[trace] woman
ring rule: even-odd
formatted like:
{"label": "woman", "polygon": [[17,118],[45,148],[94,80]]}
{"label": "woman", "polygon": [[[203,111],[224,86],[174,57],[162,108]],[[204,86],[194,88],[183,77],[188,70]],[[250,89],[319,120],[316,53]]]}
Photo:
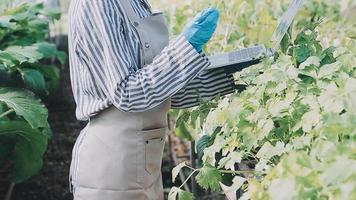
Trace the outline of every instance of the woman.
{"label": "woman", "polygon": [[223,69],[209,71],[204,70],[211,64],[202,51],[203,45],[209,41],[215,31],[219,15],[218,11],[213,8],[209,8],[196,17],[193,22],[187,25],[183,33],[174,40],[169,41],[167,27],[161,13],[152,13],[150,6],[145,0],[71,0],[69,27],[70,25],[69,42],[71,78],[74,96],[77,105],[76,114],[78,120],[89,121],[87,125],[81,132],[74,147],[70,173],[70,177],[75,200],[163,200],[163,194],[162,179],[160,170],[165,139],[167,135],[167,113],[170,108],[186,108],[198,105],[200,97],[209,99],[219,94],[224,95],[234,92],[233,75],[227,75]]}

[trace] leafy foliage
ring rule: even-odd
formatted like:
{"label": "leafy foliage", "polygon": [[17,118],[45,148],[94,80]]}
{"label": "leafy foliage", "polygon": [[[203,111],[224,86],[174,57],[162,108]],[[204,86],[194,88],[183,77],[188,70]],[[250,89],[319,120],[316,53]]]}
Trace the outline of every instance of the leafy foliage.
{"label": "leafy foliage", "polygon": [[[339,2],[314,0],[308,1],[286,37],[282,40],[281,49],[273,60],[265,60],[260,64],[235,74],[236,83],[245,86],[246,90],[210,103],[215,106],[204,108],[209,111],[208,115],[198,116],[194,112],[202,108],[181,111],[178,119],[184,122],[191,135],[197,142],[196,150],[203,163],[203,169],[193,169],[192,173],[203,170],[196,182],[205,189],[221,187],[225,194],[236,197],[235,191],[242,188],[244,193],[241,199],[356,199],[355,165],[356,127],[355,115],[356,89],[355,22],[340,15],[348,9]],[[279,17],[290,1],[261,1],[248,0],[244,1],[217,1],[213,3],[222,11],[220,26],[213,40],[205,49],[210,53],[228,51],[258,43],[268,44]],[[194,15],[193,9],[200,10],[209,1],[199,0],[184,8],[184,3],[170,11],[169,19],[174,33],[179,34],[187,20]],[[238,166],[246,162],[253,164],[253,171],[240,171]],[[220,178],[227,174],[233,175],[229,181]]]}
{"label": "leafy foliage", "polygon": [[22,182],[34,175],[42,168],[42,158],[46,150],[48,141],[51,136],[51,130],[47,121],[48,115],[48,111],[41,101],[35,94],[43,96],[48,95],[56,89],[59,85],[60,75],[58,67],[47,64],[50,59],[55,58],[60,64],[64,64],[66,59],[64,52],[58,51],[55,45],[47,42],[45,40],[49,32],[49,24],[51,20],[58,19],[60,15],[58,11],[44,9],[43,4],[22,4],[17,7],[5,9],[0,15],[0,165],[2,165],[7,161],[12,160],[14,164],[12,172],[12,182],[17,183]]}
{"label": "leafy foliage", "polygon": [[[179,137],[187,139],[193,141],[197,136],[192,134],[197,130],[200,129],[202,124],[204,124],[206,118],[212,109],[216,107],[218,103],[214,102],[205,102],[201,101],[201,105],[198,107],[194,109],[188,110],[182,110],[178,113],[178,117],[176,121],[176,133]],[[219,99],[218,97],[215,99]]]}
{"label": "leafy foliage", "polygon": [[220,187],[219,183],[222,179],[220,171],[213,167],[209,166],[204,166],[199,172],[197,176],[196,175],[196,179],[199,185],[200,185],[205,189],[209,189],[209,188],[215,191],[219,191]]}
{"label": "leafy foliage", "polygon": [[48,113],[46,108],[40,102],[40,100],[34,97],[33,93],[26,91],[14,88],[0,88],[0,101],[6,104],[8,108],[13,109],[18,116],[22,116],[31,126],[33,128],[47,127],[47,117]]}
{"label": "leafy foliage", "polygon": [[22,4],[18,7],[5,10],[0,16],[0,86],[25,87],[41,95],[45,94],[47,95],[55,90],[58,85],[60,80],[58,68],[48,65],[44,65],[44,59],[57,58],[60,64],[64,64],[66,60],[65,53],[57,50],[56,46],[45,41],[46,36],[49,32],[49,23],[48,17],[54,17],[49,19],[58,19],[58,13],[51,11],[48,12],[44,10],[43,4]]}
{"label": "leafy foliage", "polygon": [[40,129],[33,129],[29,124],[22,120],[15,120],[11,121],[0,121],[0,136],[2,139],[0,144],[8,144],[5,146],[1,145],[3,149],[6,146],[5,151],[8,152],[9,150],[14,151],[14,158],[15,164],[14,169],[12,173],[12,182],[18,183],[23,181],[29,178],[40,170],[42,166],[42,157],[47,147],[48,136],[40,131]]}

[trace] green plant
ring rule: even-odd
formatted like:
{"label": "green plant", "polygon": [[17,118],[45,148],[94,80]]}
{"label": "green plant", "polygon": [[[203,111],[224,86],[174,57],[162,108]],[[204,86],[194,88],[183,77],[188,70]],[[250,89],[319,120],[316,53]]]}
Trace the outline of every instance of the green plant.
{"label": "green plant", "polygon": [[45,41],[49,31],[49,24],[52,20],[59,19],[60,15],[57,11],[46,11],[42,3],[38,4],[22,4],[16,7],[5,9],[0,15],[0,166],[4,165],[10,160],[13,167],[11,179],[13,183],[9,190],[9,194],[15,184],[26,180],[37,173],[42,167],[42,157],[46,150],[48,141],[51,136],[51,131],[47,120],[48,116],[47,108],[43,105],[37,96],[45,96],[55,91],[59,84],[60,72],[58,67],[49,63],[49,58],[56,58],[60,64],[64,64],[66,59],[65,53],[57,50],[56,46]]}
{"label": "green plant", "polygon": [[59,69],[55,66],[47,64],[43,60],[47,58],[57,57],[61,64],[64,64],[66,57],[65,53],[57,50],[55,45],[45,41],[47,35],[49,31],[49,19],[59,19],[59,13],[54,11],[45,11],[42,4],[23,4],[12,9],[5,10],[0,16],[0,57],[1,61],[0,66],[0,85],[20,87],[26,87],[40,95],[47,95],[58,87],[59,81]]}
{"label": "green plant", "polygon": [[[355,114],[356,90],[356,72],[354,44],[354,22],[342,17],[339,2],[314,0],[307,2],[305,8],[296,20],[293,27],[283,41],[281,49],[273,60],[265,60],[260,64],[235,74],[236,83],[245,89],[233,95],[191,109],[179,111],[177,122],[178,133],[185,138],[196,141],[196,150],[199,160],[198,169],[182,163],[173,170],[173,180],[181,169],[191,170],[188,178],[197,173],[196,182],[203,188],[218,191],[222,189],[227,196],[235,199],[237,190],[243,191],[243,199],[356,199],[356,193],[356,153],[356,118]],[[222,12],[221,25],[213,40],[205,49],[210,53],[225,51],[258,43],[268,44],[278,18],[285,11],[287,1],[261,1],[248,0],[244,1],[214,1]],[[179,33],[182,27],[193,14],[192,9],[198,10],[213,2],[201,0],[192,2],[192,6],[172,9],[167,17],[172,25],[173,33]],[[172,188],[169,199],[193,199],[194,195],[181,189],[183,185]],[[248,162],[249,169],[240,170]]]}
{"label": "green plant", "polygon": [[51,132],[47,120],[47,109],[41,103],[39,99],[34,96],[32,92],[14,88],[6,88],[2,87],[0,90],[1,113],[0,118],[0,147],[2,150],[0,156],[1,165],[6,159],[14,159],[15,163],[12,175],[12,181],[18,183],[27,179],[36,173],[42,167],[42,158],[47,146],[47,142],[51,135]]}

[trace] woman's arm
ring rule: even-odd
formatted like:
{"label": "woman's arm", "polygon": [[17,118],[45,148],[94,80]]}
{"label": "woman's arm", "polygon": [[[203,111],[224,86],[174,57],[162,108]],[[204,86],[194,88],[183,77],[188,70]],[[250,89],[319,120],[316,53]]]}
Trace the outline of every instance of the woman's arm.
{"label": "woman's arm", "polygon": [[96,84],[112,102],[118,108],[124,111],[133,112],[141,112],[153,108],[174,95],[210,65],[209,61],[197,52],[184,36],[180,36],[174,40],[154,59],[153,63],[135,72],[128,70],[136,62],[132,61],[136,58],[131,57],[129,43],[125,38],[121,30],[120,25],[123,19],[122,11],[117,1],[106,1],[89,0],[83,1],[83,5],[78,9],[77,31],[78,36],[76,48],[76,53],[82,62],[88,69],[95,80]]}
{"label": "woman's arm", "polygon": [[225,73],[224,68],[219,68],[217,69],[209,70],[201,72],[198,76],[191,81],[187,86],[182,89],[172,97],[172,109],[181,109],[196,106],[200,103],[201,100],[208,101],[219,95],[222,96],[230,94],[236,91],[236,87],[233,79],[233,75]]}
{"label": "woman's arm", "polygon": [[[228,73],[222,68],[215,68],[217,69],[205,70],[203,71],[195,78],[182,89],[172,97],[172,109],[181,109],[196,106],[200,103],[201,100],[208,101],[219,95],[222,96],[230,94],[236,92],[236,87],[232,73]],[[200,54],[208,61],[207,55],[206,57],[204,53]]]}

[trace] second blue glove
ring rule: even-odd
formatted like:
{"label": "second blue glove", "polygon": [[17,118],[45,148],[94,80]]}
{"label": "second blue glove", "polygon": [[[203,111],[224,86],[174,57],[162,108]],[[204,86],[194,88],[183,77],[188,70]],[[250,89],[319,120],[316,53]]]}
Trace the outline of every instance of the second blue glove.
{"label": "second blue glove", "polygon": [[183,34],[193,47],[199,52],[201,52],[204,45],[210,40],[214,33],[216,29],[219,18],[219,11],[215,8],[208,8],[196,16],[192,22],[186,25],[185,29],[183,33]]}

